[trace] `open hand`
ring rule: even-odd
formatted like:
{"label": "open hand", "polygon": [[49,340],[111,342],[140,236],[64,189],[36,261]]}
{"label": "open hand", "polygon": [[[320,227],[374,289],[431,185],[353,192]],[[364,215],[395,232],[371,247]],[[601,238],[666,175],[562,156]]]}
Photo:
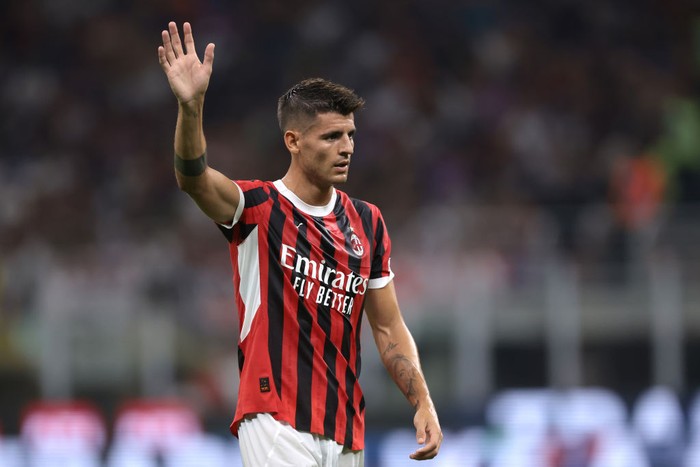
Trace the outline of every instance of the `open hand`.
{"label": "open hand", "polygon": [[205,47],[204,62],[200,62],[196,52],[191,25],[187,22],[183,23],[184,47],[179,35],[177,26],[175,22],[170,22],[167,29],[161,32],[163,45],[158,47],[158,56],[161,67],[165,73],[172,90],[181,105],[193,105],[201,103],[207,88],[212,71],[214,56],[214,44],[210,43]]}

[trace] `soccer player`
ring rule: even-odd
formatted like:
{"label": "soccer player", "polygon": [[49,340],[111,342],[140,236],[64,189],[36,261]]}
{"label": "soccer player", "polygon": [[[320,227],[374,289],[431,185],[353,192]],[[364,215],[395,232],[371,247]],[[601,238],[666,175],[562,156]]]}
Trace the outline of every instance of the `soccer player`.
{"label": "soccer player", "polygon": [[390,263],[391,244],[380,210],[374,205],[350,197],[334,187],[346,181],[354,148],[354,114],[365,102],[350,89],[319,78],[303,80],[278,99],[278,120],[291,161],[285,176],[275,181],[233,181],[207,165],[202,110],[214,59],[214,44],[207,44],[202,62],[197,56],[190,23],[184,23],[182,41],[176,23],[170,22],[158,50],[159,62],[179,103],[174,142],[174,165],[178,184],[222,230],[229,243],[240,326],[239,345],[240,390],[231,430],[238,438],[245,466],[276,465],[311,466],[361,466],[364,462],[364,400],[358,381],[360,369],[360,327],[364,310],[386,369],[415,410],[414,422],[419,448],[409,456],[419,461],[437,456],[443,433],[420,366],[416,345],[403,320],[397,300]]}

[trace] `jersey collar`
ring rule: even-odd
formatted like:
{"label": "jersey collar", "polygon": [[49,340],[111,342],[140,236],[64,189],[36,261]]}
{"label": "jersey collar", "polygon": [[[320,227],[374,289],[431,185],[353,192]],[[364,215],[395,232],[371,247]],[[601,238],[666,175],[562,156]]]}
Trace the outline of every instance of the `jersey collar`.
{"label": "jersey collar", "polygon": [[302,200],[295,194],[279,179],[273,182],[273,183],[277,190],[295,206],[299,210],[306,214],[317,217],[323,217],[328,215],[333,212],[337,197],[337,193],[334,187],[332,189],[332,193],[330,201],[326,204],[321,206],[317,206],[308,204]]}

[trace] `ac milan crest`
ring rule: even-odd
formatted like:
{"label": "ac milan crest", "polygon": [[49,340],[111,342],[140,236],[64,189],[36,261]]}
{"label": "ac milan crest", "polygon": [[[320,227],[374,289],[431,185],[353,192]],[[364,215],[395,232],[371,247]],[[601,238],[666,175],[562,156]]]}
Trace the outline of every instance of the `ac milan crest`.
{"label": "ac milan crest", "polygon": [[353,232],[350,239],[350,242],[353,252],[359,256],[362,256],[364,252],[364,248],[358,236]]}

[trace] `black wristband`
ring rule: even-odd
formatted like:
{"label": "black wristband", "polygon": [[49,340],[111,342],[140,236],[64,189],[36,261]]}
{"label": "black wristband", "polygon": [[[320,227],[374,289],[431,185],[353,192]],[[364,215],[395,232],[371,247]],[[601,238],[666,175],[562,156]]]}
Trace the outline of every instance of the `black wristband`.
{"label": "black wristband", "polygon": [[174,164],[177,171],[182,175],[195,177],[203,174],[207,167],[206,156],[206,150],[201,156],[195,159],[183,159],[175,153],[174,160]]}

